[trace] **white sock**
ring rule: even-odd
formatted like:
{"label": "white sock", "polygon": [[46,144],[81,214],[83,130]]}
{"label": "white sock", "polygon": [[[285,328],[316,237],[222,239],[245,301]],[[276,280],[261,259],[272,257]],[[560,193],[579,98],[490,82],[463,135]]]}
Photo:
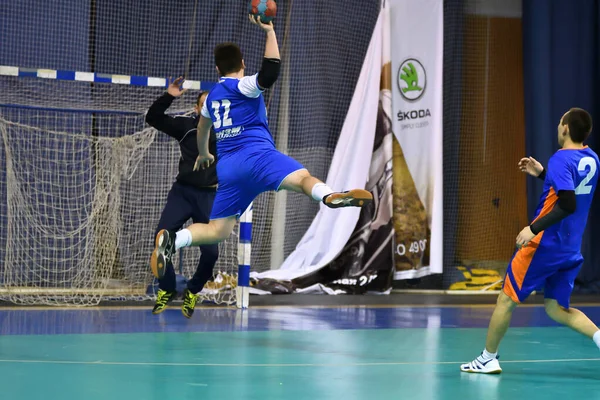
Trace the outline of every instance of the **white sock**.
{"label": "white sock", "polygon": [[191,232],[187,229],[182,229],[176,233],[175,246],[176,250],[181,249],[179,248],[190,246],[192,242],[192,237]]}
{"label": "white sock", "polygon": [[598,347],[600,348],[600,330],[598,330],[593,336],[593,340]]}
{"label": "white sock", "polygon": [[315,201],[321,202],[325,196],[329,195],[329,194],[333,193],[333,191],[330,187],[323,183],[318,183],[313,186],[311,193],[312,197]]}
{"label": "white sock", "polygon": [[494,359],[497,357],[497,353],[491,353],[486,350],[488,349],[484,349],[484,350],[482,353],[482,358],[486,360],[493,359]]}

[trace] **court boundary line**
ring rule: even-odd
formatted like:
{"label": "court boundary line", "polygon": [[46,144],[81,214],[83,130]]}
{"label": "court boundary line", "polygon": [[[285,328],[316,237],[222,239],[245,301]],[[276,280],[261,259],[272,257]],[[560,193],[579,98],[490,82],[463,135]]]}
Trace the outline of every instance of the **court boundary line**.
{"label": "court boundary line", "polygon": [[[186,367],[210,367],[233,368],[287,368],[294,367],[298,368],[307,367],[352,367],[363,366],[367,367],[386,366],[439,365],[460,365],[469,361],[462,361],[402,362],[372,362],[340,363],[300,363],[278,364],[237,364],[215,363],[178,363],[156,362],[129,362],[107,361],[100,360],[94,361],[52,360],[22,360],[0,359],[0,364],[43,364],[66,365],[94,365],[117,366],[131,366]],[[580,358],[578,359],[551,359],[529,360],[505,360],[501,362],[504,364],[556,363],[599,362],[600,358]]]}

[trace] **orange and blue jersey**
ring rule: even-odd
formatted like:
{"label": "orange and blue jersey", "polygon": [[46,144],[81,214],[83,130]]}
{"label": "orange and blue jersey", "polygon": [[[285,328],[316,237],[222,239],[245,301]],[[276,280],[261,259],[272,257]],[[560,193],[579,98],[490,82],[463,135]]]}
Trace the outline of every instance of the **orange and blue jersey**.
{"label": "orange and blue jersey", "polygon": [[505,293],[518,303],[524,301],[533,291],[543,289],[546,298],[555,299],[562,306],[568,308],[573,285],[583,262],[580,249],[591,204],[598,180],[599,159],[595,152],[586,146],[582,149],[568,149],[560,150],[552,156],[549,162],[542,196],[534,217],[534,221],[548,214],[558,203],[558,191],[574,191],[576,198],[576,211],[540,233],[525,247],[516,252],[509,265],[503,289]]}
{"label": "orange and blue jersey", "polygon": [[542,196],[533,220],[537,220],[552,210],[558,199],[557,193],[562,190],[570,190],[575,191],[576,199],[576,211],[558,223],[550,227],[541,233],[541,245],[559,249],[563,252],[580,252],[582,240],[594,192],[597,185],[599,160],[595,152],[587,146],[580,150],[570,149],[560,150],[552,156],[549,162]]}

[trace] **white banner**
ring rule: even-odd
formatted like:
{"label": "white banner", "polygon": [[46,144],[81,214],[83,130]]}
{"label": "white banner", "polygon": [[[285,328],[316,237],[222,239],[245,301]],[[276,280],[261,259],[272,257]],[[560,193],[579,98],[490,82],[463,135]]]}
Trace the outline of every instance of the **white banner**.
{"label": "white banner", "polygon": [[443,70],[443,0],[389,0],[391,16],[392,100],[394,134],[400,146],[394,146],[394,225],[396,232],[395,279],[409,279],[443,271],[443,110],[442,104]]}
{"label": "white banner", "polygon": [[[372,152],[374,142],[380,92],[379,87],[382,64],[382,19],[381,14],[376,24],[348,111],[334,154],[326,182],[333,190],[342,191],[351,188],[364,188],[370,175],[369,169],[364,167],[371,164]],[[294,251],[287,258],[279,270],[271,270],[258,274],[252,273],[253,277],[260,279],[290,280],[310,274],[331,263],[344,249],[355,229],[361,212],[361,208],[330,209],[322,204],[320,210]]]}

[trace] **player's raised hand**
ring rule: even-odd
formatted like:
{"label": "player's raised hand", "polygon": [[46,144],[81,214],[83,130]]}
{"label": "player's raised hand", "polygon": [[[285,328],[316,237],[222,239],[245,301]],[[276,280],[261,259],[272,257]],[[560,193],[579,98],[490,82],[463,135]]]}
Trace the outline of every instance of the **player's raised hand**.
{"label": "player's raised hand", "polygon": [[194,171],[198,171],[201,169],[205,169],[209,167],[214,163],[215,159],[213,155],[209,153],[205,154],[207,155],[199,155],[194,166]]}
{"label": "player's raised hand", "polygon": [[520,160],[518,164],[518,168],[523,172],[527,173],[532,176],[537,177],[541,174],[544,168],[539,162],[532,157],[525,157]]}
{"label": "player's raised hand", "polygon": [[185,80],[184,78],[180,76],[174,80],[169,79],[169,85],[167,89],[167,92],[171,95],[175,97],[179,97],[187,91],[187,89],[183,89],[182,86]]}
{"label": "player's raised hand", "polygon": [[274,31],[274,26],[272,21],[268,23],[263,23],[261,20],[260,16],[255,16],[251,14],[248,15],[250,21],[254,24],[258,26],[262,29],[267,33]]}

